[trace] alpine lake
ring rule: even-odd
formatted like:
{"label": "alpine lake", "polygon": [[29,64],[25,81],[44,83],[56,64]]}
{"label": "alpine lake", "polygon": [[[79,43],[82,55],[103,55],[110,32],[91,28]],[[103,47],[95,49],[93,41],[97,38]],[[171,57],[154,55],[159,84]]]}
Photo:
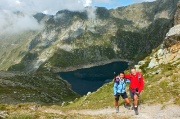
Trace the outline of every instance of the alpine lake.
{"label": "alpine lake", "polygon": [[80,69],[72,71],[66,72],[59,72],[58,75],[71,84],[71,86],[72,90],[81,95],[84,95],[88,93],[88,92],[92,92],[97,90],[99,88],[104,84],[112,81],[115,75],[116,75],[121,71],[123,71],[127,69],[128,67],[128,62],[120,61],[119,62],[115,62],[103,65],[91,67],[89,68]]}

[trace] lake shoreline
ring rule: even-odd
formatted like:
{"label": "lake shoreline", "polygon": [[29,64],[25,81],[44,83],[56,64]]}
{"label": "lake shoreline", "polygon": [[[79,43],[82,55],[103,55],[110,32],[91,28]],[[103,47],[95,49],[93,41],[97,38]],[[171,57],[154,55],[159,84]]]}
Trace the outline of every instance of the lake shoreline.
{"label": "lake shoreline", "polygon": [[113,60],[104,61],[100,61],[96,63],[86,64],[88,65],[82,65],[71,67],[66,68],[62,69],[63,68],[54,67],[52,70],[51,68],[52,72],[56,73],[63,72],[67,72],[74,71],[80,69],[92,68],[93,67],[100,66],[108,64],[115,62],[127,62],[129,66],[130,65],[133,64],[133,61],[131,61],[124,59],[111,59]]}

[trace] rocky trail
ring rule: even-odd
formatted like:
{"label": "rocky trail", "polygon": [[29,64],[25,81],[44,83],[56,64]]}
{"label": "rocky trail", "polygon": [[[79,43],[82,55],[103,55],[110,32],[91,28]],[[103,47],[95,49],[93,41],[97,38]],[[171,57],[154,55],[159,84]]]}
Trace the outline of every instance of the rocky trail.
{"label": "rocky trail", "polygon": [[52,113],[60,115],[78,115],[91,117],[97,119],[95,118],[112,119],[122,119],[126,118],[135,119],[171,119],[180,119],[180,106],[176,105],[141,105],[139,108],[139,115],[135,115],[133,110],[130,110],[126,109],[122,106],[120,106],[120,111],[119,113],[115,113],[115,109],[114,108],[110,108],[95,110],[89,110],[91,109],[83,110],[72,110],[64,112],[63,112],[59,110],[49,109],[43,110],[43,112],[48,113]]}

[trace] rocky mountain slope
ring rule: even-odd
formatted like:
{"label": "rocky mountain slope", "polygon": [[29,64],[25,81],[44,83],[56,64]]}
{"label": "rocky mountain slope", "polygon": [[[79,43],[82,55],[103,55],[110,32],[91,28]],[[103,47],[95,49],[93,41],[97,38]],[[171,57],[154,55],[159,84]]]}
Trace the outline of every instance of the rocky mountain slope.
{"label": "rocky mountain slope", "polygon": [[[1,51],[0,66],[0,70],[16,70],[29,72],[38,70],[47,70],[60,71],[70,67],[75,67],[108,60],[115,59],[131,61],[135,62],[142,59],[154,49],[161,44],[165,35],[173,23],[173,17],[177,8],[176,5],[179,0],[158,0],[154,2],[137,4],[110,10],[103,8],[86,8],[86,10],[81,12],[71,11],[66,10],[60,11],[55,15],[46,15],[39,13],[34,16],[38,21],[39,23],[44,24],[44,28],[38,31],[33,32],[31,31],[7,37],[1,37],[0,40],[2,44],[7,44],[0,47]],[[8,40],[13,41],[10,43],[4,41]],[[91,15],[88,14],[90,11]]]}
{"label": "rocky mountain slope", "polygon": [[175,64],[179,62],[180,58],[180,18],[179,20],[180,16],[180,3],[178,3],[178,8],[175,15],[174,20],[174,27],[172,27],[166,35],[166,36],[163,43],[160,47],[161,48],[158,48],[157,52],[153,53],[150,57],[150,62],[148,66],[150,68],[158,66],[162,64],[166,64],[171,63]]}

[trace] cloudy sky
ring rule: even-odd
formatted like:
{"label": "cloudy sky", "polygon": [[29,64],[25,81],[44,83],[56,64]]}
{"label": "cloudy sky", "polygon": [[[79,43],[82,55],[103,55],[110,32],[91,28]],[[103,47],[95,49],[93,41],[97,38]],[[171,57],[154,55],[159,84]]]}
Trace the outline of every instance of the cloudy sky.
{"label": "cloudy sky", "polygon": [[[34,14],[38,12],[42,12],[48,14],[54,14],[58,11],[61,10],[66,9],[74,11],[81,11],[87,6],[98,6],[105,7],[109,9],[118,7],[123,6],[130,5],[130,4],[148,1],[149,2],[154,1],[156,0],[0,0],[0,34],[7,33],[12,33],[18,31],[31,30],[35,30],[42,27],[37,23],[37,21],[31,16]],[[23,13],[23,15],[21,15],[13,14],[18,11],[19,11]],[[91,10],[90,13],[92,13]]]}
{"label": "cloudy sky", "polygon": [[121,6],[125,6],[130,4],[143,2],[147,1],[151,2],[156,0],[0,0],[0,10],[17,11],[15,10],[27,12],[29,13],[34,12],[51,12],[49,13],[63,9],[76,10],[82,10],[84,6],[101,6],[109,8],[115,8]]}

